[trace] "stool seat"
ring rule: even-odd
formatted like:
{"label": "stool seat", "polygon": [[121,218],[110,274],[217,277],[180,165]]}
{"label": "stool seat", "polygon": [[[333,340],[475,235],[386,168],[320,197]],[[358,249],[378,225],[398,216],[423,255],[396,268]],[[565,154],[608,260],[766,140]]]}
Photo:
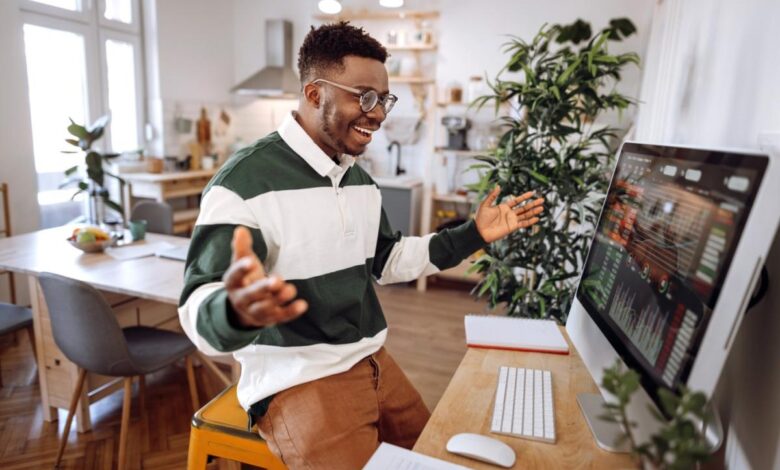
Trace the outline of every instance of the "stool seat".
{"label": "stool seat", "polygon": [[239,404],[236,393],[236,385],[232,385],[223,391],[193,415],[188,455],[188,470],[204,470],[208,456],[221,457],[272,470],[283,470],[287,468],[270,450],[266,442],[248,427],[248,414]]}

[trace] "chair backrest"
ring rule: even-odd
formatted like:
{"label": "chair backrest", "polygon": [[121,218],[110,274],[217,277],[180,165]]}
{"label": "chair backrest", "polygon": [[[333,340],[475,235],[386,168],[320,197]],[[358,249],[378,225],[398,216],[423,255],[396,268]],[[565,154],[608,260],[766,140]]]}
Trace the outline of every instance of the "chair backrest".
{"label": "chair backrest", "polygon": [[124,375],[133,368],[125,337],[111,308],[102,295],[93,287],[83,282],[50,273],[41,273],[38,278],[48,309],[55,343],[69,360],[88,371],[111,376]]}
{"label": "chair backrest", "polygon": [[136,204],[133,208],[131,212],[130,220],[134,221],[139,220],[147,220],[146,230],[149,232],[165,234],[174,234],[173,217],[173,211],[171,206],[165,203],[154,201],[143,201]]}

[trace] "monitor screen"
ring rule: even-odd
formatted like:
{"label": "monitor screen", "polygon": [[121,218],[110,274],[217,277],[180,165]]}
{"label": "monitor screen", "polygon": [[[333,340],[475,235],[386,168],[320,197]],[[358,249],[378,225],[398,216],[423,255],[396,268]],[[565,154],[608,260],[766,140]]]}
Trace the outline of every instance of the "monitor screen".
{"label": "monitor screen", "polygon": [[661,386],[674,391],[686,382],[722,287],[734,253],[768,163],[767,156],[627,143],[622,148],[583,271],[577,297],[627,365],[640,373],[643,386],[654,401],[659,402],[657,391]]}

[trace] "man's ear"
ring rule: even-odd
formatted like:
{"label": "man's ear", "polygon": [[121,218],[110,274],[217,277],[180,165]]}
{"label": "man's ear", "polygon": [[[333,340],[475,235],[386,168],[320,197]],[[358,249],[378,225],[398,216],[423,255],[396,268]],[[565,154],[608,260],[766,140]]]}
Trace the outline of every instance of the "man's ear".
{"label": "man's ear", "polygon": [[304,86],[303,93],[305,99],[309,105],[315,108],[319,108],[321,99],[320,91],[320,87],[311,83],[309,83]]}

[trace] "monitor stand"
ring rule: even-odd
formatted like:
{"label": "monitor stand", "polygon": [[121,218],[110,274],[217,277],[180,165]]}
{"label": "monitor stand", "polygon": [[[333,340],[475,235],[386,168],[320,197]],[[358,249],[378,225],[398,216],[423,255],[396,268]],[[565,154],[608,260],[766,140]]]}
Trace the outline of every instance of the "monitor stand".
{"label": "monitor stand", "polygon": [[627,453],[631,452],[630,444],[626,438],[621,445],[616,444],[621,437],[625,435],[623,427],[618,423],[604,420],[599,417],[605,414],[604,401],[600,394],[580,393],[577,397],[578,404],[598,446],[604,450],[619,453]]}

